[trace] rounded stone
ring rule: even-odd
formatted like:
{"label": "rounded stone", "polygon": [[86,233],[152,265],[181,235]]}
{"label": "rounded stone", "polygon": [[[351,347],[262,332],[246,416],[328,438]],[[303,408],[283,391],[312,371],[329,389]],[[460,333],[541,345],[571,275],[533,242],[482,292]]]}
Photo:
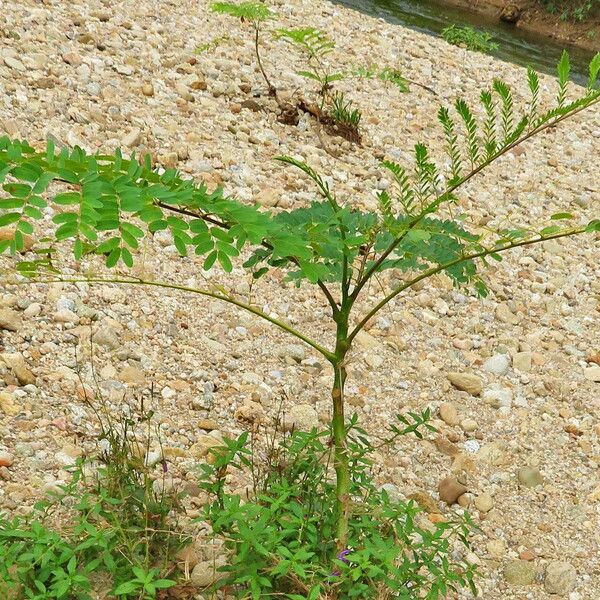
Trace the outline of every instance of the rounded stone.
{"label": "rounded stone", "polygon": [[494,506],[494,501],[492,497],[489,493],[484,493],[480,495],[475,499],[475,507],[481,512],[488,513]]}
{"label": "rounded stone", "polygon": [[547,593],[562,596],[566,596],[575,588],[577,573],[574,567],[569,563],[561,561],[553,561],[548,564],[546,569],[544,581],[544,588]]}
{"label": "rounded stone", "polygon": [[532,585],[535,583],[537,575],[537,568],[535,564],[531,562],[523,560],[514,560],[507,564],[504,570],[504,577],[507,582],[512,585],[523,586]]}
{"label": "rounded stone", "polygon": [[540,472],[537,468],[527,466],[520,469],[517,475],[519,483],[525,487],[532,488],[537,486],[543,484],[544,480]]}

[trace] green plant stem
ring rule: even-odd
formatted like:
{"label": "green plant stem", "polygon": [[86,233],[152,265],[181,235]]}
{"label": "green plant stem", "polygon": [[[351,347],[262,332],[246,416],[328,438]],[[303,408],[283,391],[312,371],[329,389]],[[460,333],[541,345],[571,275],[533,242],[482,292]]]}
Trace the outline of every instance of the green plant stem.
{"label": "green plant stem", "polygon": [[11,280],[4,284],[21,285],[32,283],[74,283],[132,285],[151,286],[182,291],[209,297],[229,303],[249,312],[265,320],[299,339],[319,352],[329,361],[335,360],[335,355],[330,351],[281,320],[271,317],[259,309],[224,294],[171,283],[138,279],[88,277],[74,278],[67,278],[58,277],[49,279],[34,278],[30,280],[20,281]]}
{"label": "green plant stem", "polygon": [[270,96],[277,97],[277,91],[270,81],[263,66],[262,61],[260,54],[259,43],[259,39],[260,31],[259,24],[255,21],[254,26],[255,33],[254,40],[255,52],[257,59],[257,63],[264,79],[267,84],[268,90]]}
{"label": "green plant stem", "polygon": [[549,240],[581,234],[588,231],[587,227],[580,227],[545,236],[539,236],[532,239],[522,240],[518,242],[513,242],[467,255],[444,264],[429,269],[407,282],[397,287],[372,308],[359,322],[348,336],[347,340],[350,345],[356,335],[360,332],[370,319],[374,316],[395,297],[403,291],[411,287],[420,281],[433,276],[451,267],[466,261],[482,258],[490,255],[507,251],[514,248],[530,245]]}
{"label": "green plant stem", "polygon": [[332,423],[332,428],[334,451],[334,467],[336,475],[336,505],[337,523],[336,532],[338,552],[346,548],[348,537],[350,477],[347,447],[347,436],[344,411],[344,390],[346,378],[345,360],[348,347],[348,334],[350,306],[347,302],[342,307],[336,320],[337,325],[335,358],[331,361],[334,371],[334,379],[332,389],[332,406],[333,410]]}

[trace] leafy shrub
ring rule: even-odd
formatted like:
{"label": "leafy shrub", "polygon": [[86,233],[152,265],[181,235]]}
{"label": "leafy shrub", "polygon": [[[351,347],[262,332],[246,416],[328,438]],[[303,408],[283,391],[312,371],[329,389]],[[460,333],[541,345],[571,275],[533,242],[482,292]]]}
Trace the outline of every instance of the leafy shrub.
{"label": "leafy shrub", "polygon": [[[258,465],[255,448],[249,448],[247,433],[227,442],[227,450],[219,450],[213,465],[205,465],[201,485],[213,499],[205,508],[204,519],[211,524],[215,535],[223,538],[232,558],[217,586],[237,589],[236,597],[257,600],[273,594],[293,600],[331,598],[375,599],[384,597],[442,599],[448,592],[469,585],[475,594],[474,569],[453,547],[456,541],[463,545],[463,556],[468,548],[468,537],[472,524],[468,517],[425,527],[419,524],[419,510],[413,502],[405,503],[390,497],[386,491],[375,487],[369,453],[375,450],[353,417],[348,424],[348,458],[350,471],[348,536],[345,549],[339,551],[336,542],[336,486],[332,476],[331,431],[294,432],[280,441],[267,444],[264,469]],[[248,501],[225,491],[224,475],[233,469],[243,470],[252,478]],[[395,430],[401,435],[416,430],[427,421],[429,415],[415,415],[416,420],[410,426]]]}
{"label": "leafy shrub", "polygon": [[[335,491],[324,481],[319,489],[335,550],[330,557],[332,570],[339,569],[339,585],[359,590],[373,580],[372,562],[390,579],[382,585],[398,590],[398,578],[390,561],[387,546],[382,547],[383,564],[369,552],[369,562],[363,565],[360,552],[369,544],[413,530],[408,524],[409,510],[371,493],[368,478],[355,478],[357,449],[347,423],[344,393],[347,376],[346,366],[356,338],[380,310],[417,284],[444,272],[455,284],[483,297],[489,291],[478,269],[511,249],[578,235],[596,235],[600,230],[600,220],[560,211],[538,225],[486,227],[484,233],[453,209],[464,186],[512,149],[600,102],[597,82],[600,71],[600,53],[590,63],[588,86],[577,99],[569,99],[569,60],[566,52],[559,63],[555,106],[543,112],[539,77],[529,69],[530,100],[524,114],[518,114],[510,87],[500,80],[480,94],[482,119],[462,98],[451,107],[441,107],[437,115],[447,144],[443,162],[434,160],[425,144],[416,144],[411,169],[390,161],[382,163],[396,183],[390,190],[377,190],[378,212],[364,212],[337,197],[328,181],[307,164],[293,157],[280,157],[280,162],[298,168],[312,181],[322,199],[309,206],[275,214],[242,203],[183,178],[173,169],[157,172],[149,160],[125,159],[118,149],[113,156],[90,156],[80,149],[56,151],[51,141],[43,151],[33,149],[28,143],[0,138],[0,178],[5,181],[0,207],[1,252],[19,253],[25,249],[25,235],[34,236],[35,253],[16,261],[17,276],[11,275],[7,282],[80,282],[154,286],[216,299],[253,314],[307,344],[331,365],[331,436],[326,445],[332,447]],[[225,272],[233,271],[233,261],[245,252],[243,267],[257,279],[273,269],[285,272],[288,282],[316,285],[329,309],[331,338],[313,339],[297,327],[245,301],[223,287],[198,288],[172,282],[93,273],[99,266],[93,255],[103,256],[107,268],[132,267],[141,238],[160,230],[168,230],[182,257],[191,250],[208,270],[218,263]],[[377,501],[393,526],[385,531],[353,520],[352,494],[356,489],[363,506],[374,506]],[[364,292],[378,274],[388,269],[397,275],[372,305],[362,309]],[[82,266],[80,275],[62,274],[56,249],[69,243]],[[443,548],[435,547],[441,562],[429,562],[424,569],[434,576],[433,567],[448,568]],[[336,558],[350,548],[354,561],[346,567]],[[441,592],[451,582],[453,567],[436,584]],[[243,523],[225,512],[227,527],[239,530]],[[285,556],[287,573],[292,573],[293,554]],[[416,598],[410,590],[403,590],[405,599]],[[52,182],[64,188],[47,192]],[[254,548],[261,556],[270,554],[259,546]],[[273,496],[263,500],[273,510]],[[47,210],[54,215],[48,220],[43,216]],[[298,479],[290,475],[292,484],[299,485]],[[44,231],[35,231],[40,220]],[[282,491],[273,486],[275,497]],[[469,581],[456,579],[457,586]],[[311,561],[305,555],[297,561]]]}
{"label": "leafy shrub", "polygon": [[442,38],[453,45],[462,46],[470,50],[488,53],[498,49],[498,44],[493,41],[493,36],[487,32],[480,31],[468,26],[457,26],[453,24],[442,30]]}
{"label": "leafy shrub", "polygon": [[[151,433],[148,428],[143,442],[137,441],[135,435],[141,425],[149,427],[153,415],[142,408],[136,414],[124,414],[116,423],[106,414],[99,439],[100,451],[95,462],[79,460],[71,470],[72,480],[51,497],[38,503],[29,517],[0,518],[0,591],[22,594],[29,600],[89,600],[93,581],[104,577],[112,594],[122,600],[154,600],[158,591],[175,585],[175,581],[164,577],[173,570],[172,562],[175,552],[188,542],[174,522],[179,509],[178,495],[166,489],[160,478],[147,460]],[[69,507],[69,527],[56,529],[50,523],[60,507]]]}

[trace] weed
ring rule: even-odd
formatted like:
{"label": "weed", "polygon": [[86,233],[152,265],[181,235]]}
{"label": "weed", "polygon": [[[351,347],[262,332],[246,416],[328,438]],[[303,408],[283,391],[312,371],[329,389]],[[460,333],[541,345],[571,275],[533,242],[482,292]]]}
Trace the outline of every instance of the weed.
{"label": "weed", "polygon": [[[176,516],[180,511],[179,496],[166,488],[163,482],[166,462],[157,467],[148,461],[150,445],[153,434],[151,423],[153,414],[142,404],[128,412],[128,405],[116,422],[107,411],[95,411],[101,419],[101,431],[98,441],[99,452],[93,460],[80,459],[71,470],[72,480],[58,492],[38,503],[29,517],[0,518],[0,572],[5,590],[22,593],[30,600],[89,600],[93,579],[102,576],[108,580],[110,592],[121,600],[153,600],[159,590],[173,586],[177,582],[166,577],[173,572],[173,556],[188,541],[176,525]],[[70,523],[66,528],[56,525],[58,513],[69,507],[66,520]],[[139,441],[140,428],[145,429]]]}
{"label": "weed", "polygon": [[442,30],[442,36],[447,42],[458,46],[462,46],[470,50],[488,53],[492,52],[498,49],[498,44],[493,41],[493,36],[487,32],[475,30],[474,28],[467,26],[460,27],[453,24]]}

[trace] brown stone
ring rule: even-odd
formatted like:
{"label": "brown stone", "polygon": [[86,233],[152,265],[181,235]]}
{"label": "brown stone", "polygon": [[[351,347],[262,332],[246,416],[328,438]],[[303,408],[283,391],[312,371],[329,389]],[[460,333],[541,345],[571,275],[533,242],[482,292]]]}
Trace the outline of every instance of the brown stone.
{"label": "brown stone", "polygon": [[438,451],[450,457],[454,457],[460,454],[460,449],[452,442],[444,436],[437,436],[434,441],[434,443]]}
{"label": "brown stone", "polygon": [[411,500],[415,501],[417,505],[428,513],[439,513],[440,511],[437,504],[433,498],[429,494],[425,492],[420,491],[411,494],[407,497]]}
{"label": "brown stone", "polygon": [[439,497],[444,502],[449,505],[455,504],[460,496],[468,491],[467,487],[458,481],[453,477],[447,477],[440,481],[438,488]]}

